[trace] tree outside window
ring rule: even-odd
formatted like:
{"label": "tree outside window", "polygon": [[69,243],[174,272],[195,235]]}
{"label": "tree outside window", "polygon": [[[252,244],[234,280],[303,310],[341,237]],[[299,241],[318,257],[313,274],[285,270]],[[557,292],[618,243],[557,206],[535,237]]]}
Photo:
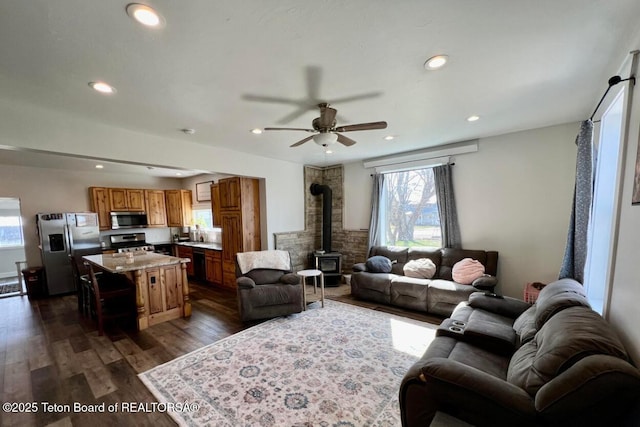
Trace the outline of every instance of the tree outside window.
{"label": "tree outside window", "polygon": [[381,210],[381,220],[383,245],[408,246],[420,246],[441,247],[441,230],[435,188],[435,178],[431,168],[421,169],[385,174],[385,187],[383,193],[383,199],[380,206]]}
{"label": "tree outside window", "polygon": [[201,230],[208,229],[213,229],[213,222],[212,213],[211,209],[195,209],[191,212],[193,212],[193,216],[194,224],[199,226]]}

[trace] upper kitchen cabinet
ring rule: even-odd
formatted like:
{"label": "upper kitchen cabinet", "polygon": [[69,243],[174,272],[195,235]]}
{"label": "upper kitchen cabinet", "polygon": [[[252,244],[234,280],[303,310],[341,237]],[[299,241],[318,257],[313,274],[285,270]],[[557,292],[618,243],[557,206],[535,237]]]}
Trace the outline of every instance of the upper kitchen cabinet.
{"label": "upper kitchen cabinet", "polygon": [[237,210],[241,208],[241,183],[242,178],[238,177],[233,177],[231,178],[226,178],[218,181],[219,190],[220,210]]}
{"label": "upper kitchen cabinet", "polygon": [[138,189],[132,189],[110,188],[109,191],[109,199],[112,212],[113,211],[145,211],[145,205],[144,190]]}
{"label": "upper kitchen cabinet", "polygon": [[211,187],[211,199],[213,219],[213,227],[220,227],[221,223],[220,212],[221,212],[220,199],[219,184],[212,184]]}
{"label": "upper kitchen cabinet", "polygon": [[92,211],[98,214],[100,230],[107,230],[111,228],[109,189],[102,187],[89,187],[89,196]]}
{"label": "upper kitchen cabinet", "polygon": [[148,227],[167,227],[167,212],[165,200],[165,190],[144,190],[148,223]]}
{"label": "upper kitchen cabinet", "polygon": [[165,190],[166,201],[167,221],[167,226],[174,227],[189,226],[192,222],[192,192],[189,190]]}

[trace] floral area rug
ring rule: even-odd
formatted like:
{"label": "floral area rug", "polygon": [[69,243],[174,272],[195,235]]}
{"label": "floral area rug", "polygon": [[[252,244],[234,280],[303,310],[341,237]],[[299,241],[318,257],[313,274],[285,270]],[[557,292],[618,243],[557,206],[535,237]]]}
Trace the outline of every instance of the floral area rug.
{"label": "floral area rug", "polygon": [[398,395],[400,382],[408,369],[423,353],[435,335],[436,326],[430,324],[325,299],[325,308],[320,308],[320,303],[314,303],[304,312],[260,324],[140,374],[140,378],[161,404],[196,404],[198,408],[183,406],[168,411],[178,424],[188,426],[344,426],[400,426]]}

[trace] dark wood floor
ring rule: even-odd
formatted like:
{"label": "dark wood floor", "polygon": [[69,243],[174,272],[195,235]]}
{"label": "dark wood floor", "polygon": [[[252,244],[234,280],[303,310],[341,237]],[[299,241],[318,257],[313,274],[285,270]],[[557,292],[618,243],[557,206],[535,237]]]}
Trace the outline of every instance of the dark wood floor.
{"label": "dark wood floor", "polygon": [[[5,426],[137,426],[176,426],[170,417],[163,413],[117,413],[55,412],[54,406],[45,411],[43,403],[74,406],[74,404],[95,405],[122,402],[156,402],[154,398],[138,378],[137,374],[218,340],[255,324],[242,324],[238,318],[235,291],[192,284],[191,297],[194,312],[190,318],[174,320],[153,326],[141,332],[116,328],[107,329],[105,336],[98,336],[95,324],[78,313],[76,296],[66,296],[31,301],[25,296],[0,299],[0,387],[3,403],[23,404],[33,402],[37,404],[37,412],[24,412],[24,407],[22,412],[0,412],[0,425]],[[416,313],[409,313],[354,300],[349,296],[338,296],[332,298],[342,301],[437,323],[439,319]]]}

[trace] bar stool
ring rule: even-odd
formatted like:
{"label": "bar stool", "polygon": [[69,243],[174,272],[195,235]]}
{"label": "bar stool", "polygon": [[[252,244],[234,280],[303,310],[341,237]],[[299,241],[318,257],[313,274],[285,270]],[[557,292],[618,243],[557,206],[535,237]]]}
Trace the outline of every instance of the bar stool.
{"label": "bar stool", "polygon": [[306,285],[306,280],[308,277],[312,277],[314,282],[314,294],[316,293],[317,285],[317,278],[320,277],[321,299],[321,307],[324,308],[324,276],[322,270],[312,269],[308,269],[306,270],[302,270],[297,272],[296,274],[301,277],[303,288],[302,292],[303,296],[303,307],[306,311],[306,293],[305,289]]}

